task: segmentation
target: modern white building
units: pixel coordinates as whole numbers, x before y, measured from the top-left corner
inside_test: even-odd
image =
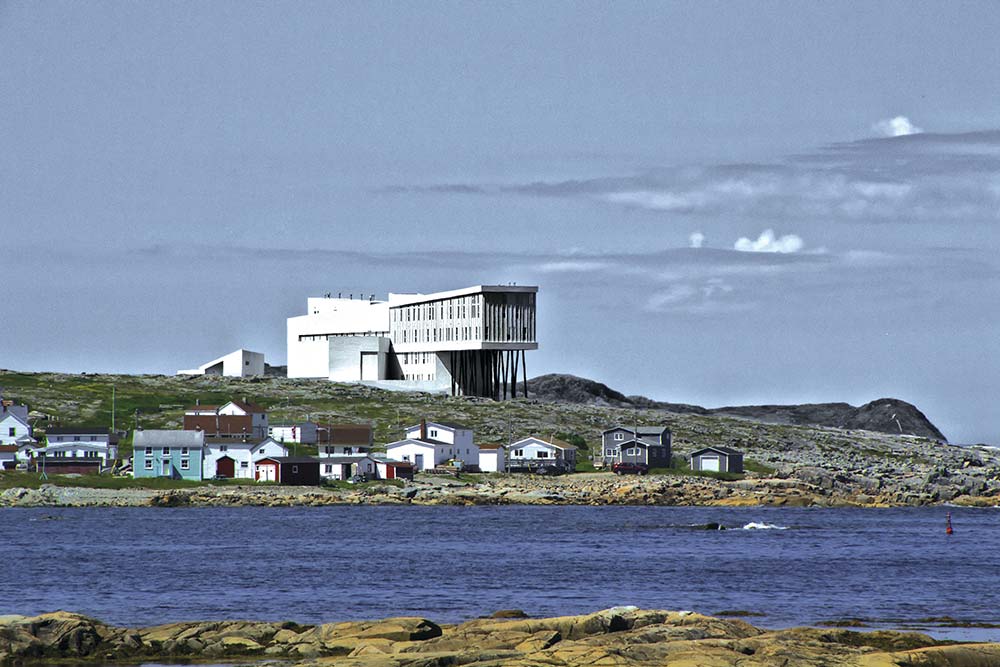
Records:
[[[242,348],[206,363],[197,368],[177,371],[177,375],[215,375],[231,377],[240,377],[261,376],[265,374],[265,359],[264,354],[247,350]]]
[[[269,437],[264,439],[220,438],[205,438],[203,465],[203,479],[218,477],[254,480],[256,462],[264,458],[288,456],[288,448]]]
[[[288,377],[324,378],[344,382],[370,382],[381,386],[500,398],[517,395],[519,380],[526,384],[525,351],[536,349],[536,286],[483,285],[429,294],[390,294],[387,301],[335,297],[308,298],[306,315],[287,319]]]

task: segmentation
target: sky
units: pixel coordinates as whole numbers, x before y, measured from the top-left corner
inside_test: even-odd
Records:
[[[1000,54],[1000,10],[995,3],[601,2],[420,3],[356,2],[0,2],[0,263],[5,305],[0,332],[0,367],[30,371],[173,373],[245,346],[283,364],[286,318],[305,313],[306,298],[329,292],[369,296],[514,282],[539,285],[539,351],[528,355],[529,375],[561,371],[599,380],[627,394],[708,406],[843,401],[858,405],[890,395],[914,403],[955,443],[1000,443],[995,401],[1000,392]]]

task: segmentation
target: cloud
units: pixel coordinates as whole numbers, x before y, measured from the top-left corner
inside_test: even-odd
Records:
[[[777,238],[772,229],[765,229],[755,241],[745,237],[738,239],[734,245],[735,250],[745,252],[792,253],[800,251],[804,245],[803,241],[798,235],[785,235]]]
[[[896,116],[896,117],[881,120],[874,124],[873,129],[886,137],[896,137],[905,136],[922,133],[922,129],[912,124],[910,120],[904,116]]]
[[[694,248],[702,248],[705,239],[705,235],[699,231],[695,231],[689,235],[689,247]]]
[[[667,222],[682,216],[715,219],[725,216],[760,221],[762,226],[782,221],[831,220],[882,222],[995,222],[1000,216],[1000,130],[946,134],[938,133],[904,134],[920,130],[903,117],[886,120],[888,132],[901,134],[832,144],[767,162],[648,168],[631,174],[499,184],[456,183],[384,190],[428,194],[506,197],[539,197],[589,201],[608,206],[671,214]]]

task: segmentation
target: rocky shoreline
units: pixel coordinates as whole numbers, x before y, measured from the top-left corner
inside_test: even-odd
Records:
[[[848,665],[875,667],[901,665],[972,667],[1000,664],[1000,643],[943,643],[923,634],[889,631],[859,632],[842,629],[797,628],[774,631],[762,629],[741,620],[716,618],[685,611],[660,611],[621,607],[579,616],[532,619],[515,610],[455,625],[440,625],[428,619],[415,617],[309,625],[286,622],[223,621],[174,623],[144,628],[114,627],[78,614],[55,612],[32,617],[0,615],[0,667],[29,666],[71,661],[77,664],[136,663],[149,660],[215,660],[274,663],[302,667],[329,665],[357,667],[438,667],[472,665],[496,667],[659,666],[750,667],[770,665]]]
[[[344,488],[239,485],[209,486],[169,490],[133,489],[104,489],[43,485],[37,489],[13,488],[0,492],[0,507],[122,507],[249,506],[398,505],[618,505],[872,507],[917,506],[944,503],[982,507],[1000,506],[1000,485],[993,483],[968,484],[956,475],[919,480],[913,485],[904,485],[813,467],[805,467],[772,476],[750,476],[736,482],[704,477],[663,475],[618,477],[607,473],[587,473],[556,477],[520,475],[473,475],[459,481],[450,477],[426,475],[404,485],[378,482]]]

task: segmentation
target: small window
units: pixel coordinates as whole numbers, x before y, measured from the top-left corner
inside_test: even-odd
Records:
[[[147,470],[152,470],[153,468],[153,461],[150,459],[146,459],[145,462],[144,468]]]
[[[163,447],[162,450],[162,455],[167,456],[169,456],[170,452],[170,448],[168,447]]]
[[[620,432],[616,432],[614,435],[614,440],[624,440],[624,433]]]
[[[333,465],[331,464],[325,464],[324,469],[325,474],[332,474],[333,470]]]
[[[540,459],[543,459],[548,457],[548,453],[545,451],[539,451],[536,453],[536,457]]]
[[[182,447],[181,450],[181,454],[182,456],[186,456],[189,454],[189,450],[188,447]]]
[[[295,464],[292,468],[292,472],[294,473],[298,473],[298,466],[296,465]]]
[[[245,461],[244,461],[242,462],[241,463],[241,468],[247,468],[249,467],[249,463]]]
[[[15,436],[16,434],[16,429],[15,427],[11,427],[10,426],[8,435],[11,436]]]
[[[180,466],[181,470],[188,470],[189,468],[189,459],[181,459]]]
[[[80,436],[74,436],[73,440],[76,442],[80,441]]]
[[[431,429],[429,432],[429,436],[433,438],[436,438],[438,434],[437,430],[435,429]]]
[[[228,446],[226,445],[221,445],[219,449],[220,452],[224,452],[228,451]]]
[[[145,455],[150,456],[153,454],[153,449],[151,446],[145,448]]]
[[[402,458],[403,461],[409,462],[410,460],[410,456],[408,455],[403,455]]]

